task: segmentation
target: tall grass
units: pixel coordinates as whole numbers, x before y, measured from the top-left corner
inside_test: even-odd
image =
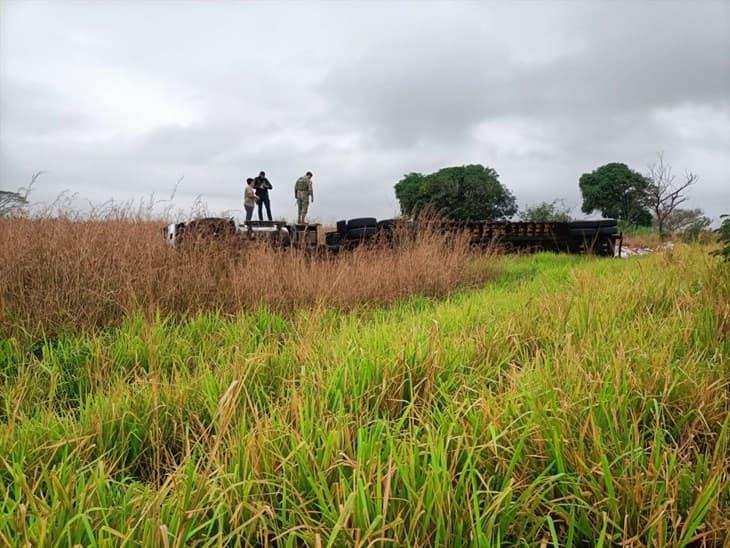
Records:
[[[129,314],[116,329],[71,332],[28,349],[19,338],[5,338],[0,345],[0,544],[186,546],[191,545],[372,546],[554,545],[567,546],[723,546],[730,527],[730,270],[703,249],[679,245],[669,252],[627,261],[545,255],[502,259],[504,271],[499,280],[478,291],[457,293],[439,302],[415,297],[383,309],[352,312],[314,307],[283,314],[264,309],[231,317],[209,312],[178,319]]]
[[[639,226],[630,225],[622,223],[621,228],[624,240],[622,244],[632,247],[639,247],[654,248],[662,245],[663,241],[659,234],[657,229],[653,227]]]
[[[494,275],[493,261],[470,253],[466,238],[449,238],[436,234],[420,234],[417,240],[405,240],[396,252],[384,246],[372,246],[353,253],[326,259],[291,250],[275,251],[264,245],[214,245],[204,240],[182,251],[164,244],[159,224],[122,219],[78,220],[59,218],[0,219],[0,332],[54,335],[62,331],[118,325],[127,315],[137,313],[182,316],[203,311],[239,312],[264,306],[273,311],[289,311],[304,306],[350,308],[388,303],[412,294],[442,296],[466,285],[480,284]]]

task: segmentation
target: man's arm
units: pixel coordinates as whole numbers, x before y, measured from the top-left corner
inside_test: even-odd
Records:
[[[309,182],[309,194],[312,204],[314,200],[313,191],[313,185],[311,179]]]

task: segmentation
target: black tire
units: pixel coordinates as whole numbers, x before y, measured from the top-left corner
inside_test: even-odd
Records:
[[[600,219],[598,220],[591,220],[571,221],[567,224],[571,230],[574,229],[603,228],[604,227],[618,227],[618,222],[614,219]]]
[[[359,240],[366,239],[372,237],[376,235],[378,231],[376,227],[361,227],[359,228],[349,229],[347,233],[347,238],[351,240]]]
[[[379,230],[387,230],[391,231],[395,229],[396,224],[396,220],[394,219],[390,219],[386,220],[378,221],[377,226]]]
[[[356,218],[348,220],[347,225],[348,231],[355,229],[364,228],[373,228],[377,227],[377,219],[373,218]]]
[[[343,235],[338,232],[327,232],[325,235],[325,242],[327,246],[336,246],[340,245]]]
[[[336,229],[338,233],[343,234],[347,233],[347,221],[345,220],[341,220],[336,222]]]
[[[593,228],[571,228],[569,232],[571,238],[575,238],[591,240],[600,236],[606,236],[617,235],[619,231],[617,226],[603,226],[605,227]]]

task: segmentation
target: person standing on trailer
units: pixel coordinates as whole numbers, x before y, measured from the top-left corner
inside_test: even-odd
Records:
[[[265,172],[261,171],[258,176],[254,180],[254,185],[256,194],[258,198],[258,217],[259,221],[263,221],[262,207],[265,206],[267,215],[268,221],[272,221],[272,218],[270,206],[269,191],[273,188],[270,182],[266,177]]]
[[[251,221],[253,214],[255,206],[258,200],[255,189],[255,183],[253,178],[247,178],[247,185],[244,192],[244,206],[246,213],[246,222]]]
[[[312,173],[308,171],[306,174],[298,179],[295,184],[295,196],[298,207],[298,224],[305,224],[310,200],[313,203]]]

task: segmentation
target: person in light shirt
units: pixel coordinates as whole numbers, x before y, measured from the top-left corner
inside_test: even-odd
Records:
[[[254,178],[248,178],[244,193],[244,206],[246,213],[246,222],[251,221],[253,215],[254,209],[258,200],[254,186]]]

